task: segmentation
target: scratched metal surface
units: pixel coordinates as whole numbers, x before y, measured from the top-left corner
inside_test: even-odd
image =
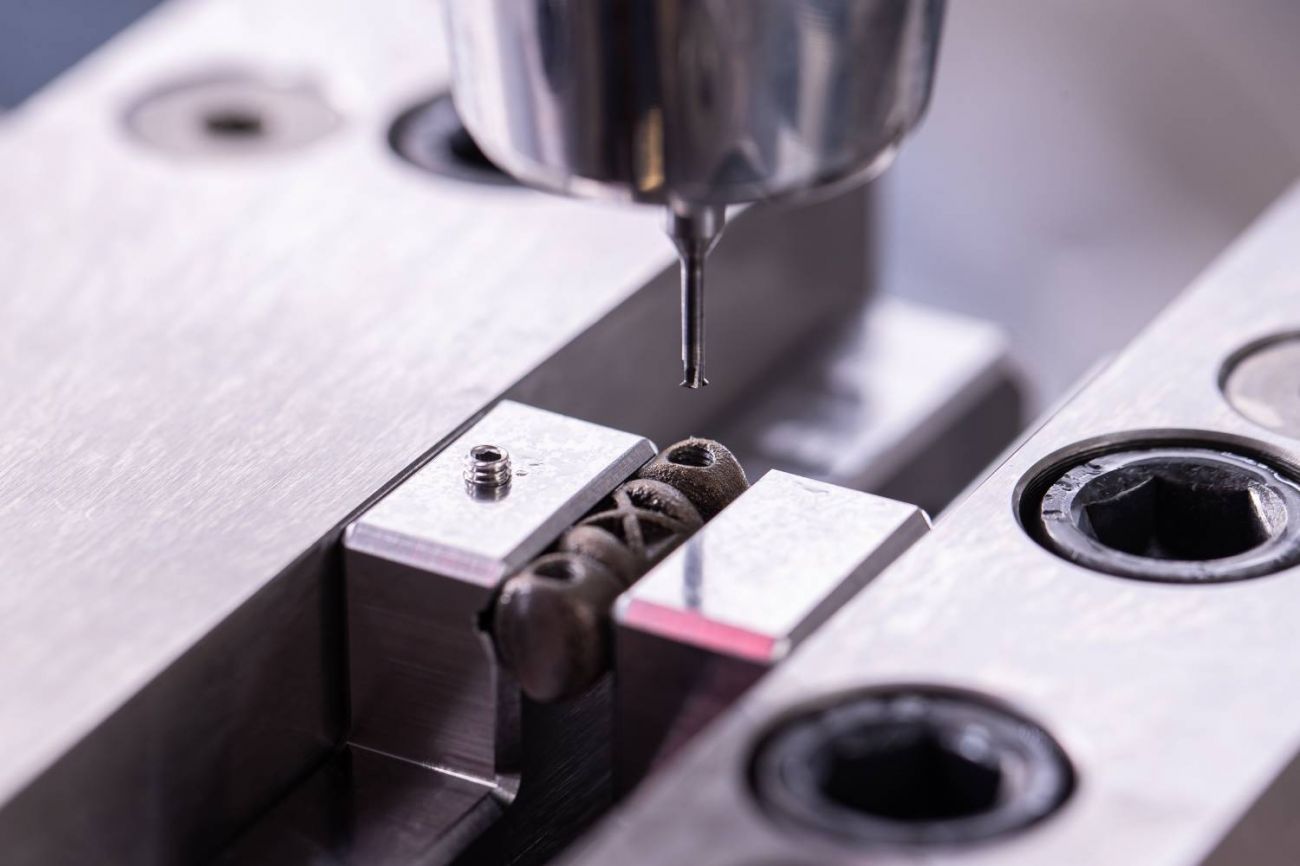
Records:
[[[1078,771],[1078,787],[1059,813],[1018,836],[961,848],[871,852],[872,864],[1146,864],[1150,866],[1295,862],[1295,753],[1300,740],[1300,660],[1294,631],[1300,619],[1300,568],[1264,578],[1214,586],[1171,585],[1120,579],[1086,570],[1048,553],[1022,532],[1012,507],[1019,482],[1066,448],[1141,431],[1193,431],[1192,436],[1248,445],[1294,466],[1300,463],[1300,442],[1247,421],[1230,407],[1218,388],[1223,363],[1245,344],[1300,326],[1300,278],[1295,241],[1300,234],[1300,188],[1294,188],[1128,349],[1047,422],[933,531],[830,620],[728,716],[688,750],[685,760],[641,791],[573,861],[581,863],[859,863],[863,853],[778,829],[762,817],[746,787],[745,763],[755,737],[787,708],[823,695],[881,683],[932,683],[977,690],[1020,708],[1057,737]],[[1245,813],[1257,839],[1249,857],[1241,857],[1234,828]]]
[[[421,176],[386,152],[388,120],[444,78],[435,4],[414,0],[361,4],[330,0],[184,0],[165,6],[10,114],[0,144],[0,693],[0,735],[8,756],[0,766],[0,802],[7,799],[370,497],[479,409],[672,262],[654,213],[582,205],[515,189],[468,186]],[[119,118],[130,101],[170,77],[217,65],[314,76],[344,117],[343,127],[305,150],[259,158],[173,160],[125,137]]]

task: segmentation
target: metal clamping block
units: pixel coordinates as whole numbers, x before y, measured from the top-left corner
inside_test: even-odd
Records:
[[[878,573],[928,531],[928,519],[914,506],[773,470],[619,599],[616,611],[616,785],[626,793],[655,765],[671,754],[794,649]]]

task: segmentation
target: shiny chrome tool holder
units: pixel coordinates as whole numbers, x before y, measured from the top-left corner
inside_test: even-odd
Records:
[[[854,599],[598,831],[569,863],[850,863],[925,864],[1218,866],[1291,863],[1300,840],[1293,816],[1300,797],[1300,697],[1294,623],[1300,620],[1300,572],[1295,559],[1300,444],[1288,422],[1300,389],[1300,367],[1272,366],[1262,381],[1242,381],[1240,365],[1264,347],[1280,347],[1300,326],[1299,190],[1290,192],[1127,350],[1093,377],[913,548]],[[880,739],[870,713],[853,707],[881,697],[912,701],[914,720]],[[1002,811],[1029,774],[1048,781],[1067,765],[1075,782],[1039,788],[1028,820],[1006,821]],[[1074,556],[1037,525],[1043,519],[1069,522],[1105,555]],[[765,750],[791,725],[804,725],[812,738],[775,761]],[[1006,739],[1000,719],[1020,719],[1042,735],[1033,750]],[[942,694],[970,720],[955,727],[925,708],[925,695]],[[798,783],[772,788],[774,765]],[[1241,570],[1243,555],[1267,547],[1270,553]],[[1115,484],[1092,499],[1092,478]]]
[[[904,135],[916,125],[930,99],[944,0],[638,0],[626,3],[586,0],[552,3],[527,0],[445,0],[456,103],[470,133],[487,155],[511,175],[535,187],[585,197],[652,203],[665,207],[666,230],[681,255],[681,314],[684,385],[700,389],[704,384],[704,262],[722,232],[729,205],[826,193],[876,176],[888,165]]]

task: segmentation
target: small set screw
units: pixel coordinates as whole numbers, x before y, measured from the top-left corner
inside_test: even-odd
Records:
[[[470,447],[465,463],[463,478],[471,494],[498,497],[504,494],[511,482],[513,473],[510,456],[504,448],[488,444],[481,444]]]

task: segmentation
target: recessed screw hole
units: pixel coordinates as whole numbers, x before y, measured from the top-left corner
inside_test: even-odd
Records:
[[[706,447],[694,445],[685,445],[670,451],[666,458],[671,462],[678,465],[701,468],[711,466],[716,461],[714,456]]]
[[[259,136],[265,132],[265,124],[261,115],[250,109],[231,107],[211,111],[203,117],[204,128],[210,135],[226,138],[249,138]]]
[[[1084,452],[1072,462],[1045,469],[1025,483],[1019,505],[1022,523],[1031,536],[1048,550],[1078,565],[1122,577],[1178,583],[1202,584],[1251,578],[1279,572],[1300,562],[1300,487],[1285,467],[1272,465],[1261,456],[1231,451],[1217,444],[1193,441],[1145,442],[1138,439],[1103,452]]]
[[[1047,733],[1030,721],[973,697],[922,686],[846,697],[828,706],[810,709],[782,724],[758,745],[751,772],[758,797],[772,814],[841,839],[877,844],[946,845],[985,839],[1019,830],[1053,813],[1070,794],[1075,776],[1066,756]]]
[[[1158,473],[1140,465],[1115,473],[1100,498],[1082,505],[1086,519],[1081,526],[1101,543],[1119,551],[1158,560],[1212,560],[1236,555],[1251,550],[1270,539],[1270,526],[1258,507],[1256,495],[1248,481],[1215,467],[1199,467],[1177,475]]]
[[[925,822],[955,819],[983,813],[996,806],[1003,773],[987,750],[984,754],[966,754],[921,723],[884,723],[852,731],[834,741],[831,750],[823,755],[822,791],[830,800],[855,811],[898,821]]]

